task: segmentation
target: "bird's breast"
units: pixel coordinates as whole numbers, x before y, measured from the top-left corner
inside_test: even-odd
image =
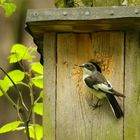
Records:
[[[88,77],[90,76],[88,74],[84,74],[86,75],[83,75],[83,81]]]

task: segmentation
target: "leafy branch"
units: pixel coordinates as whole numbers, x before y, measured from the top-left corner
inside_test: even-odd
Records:
[[[22,95],[20,91],[17,86],[12,79],[2,67],[0,67],[0,69],[8,78],[12,83],[13,84],[15,88],[18,93],[20,99],[22,103],[22,104],[27,111],[28,111],[28,109],[25,104],[23,100]],[[2,88],[2,87],[1,86],[1,88]],[[7,95],[8,97],[8,94]],[[9,96],[9,98],[10,98],[10,97]]]
[[[16,6],[13,2],[13,0],[0,0],[0,7],[2,7],[3,8],[5,12],[5,16],[8,17],[12,15],[15,11],[16,10]]]
[[[15,109],[17,109],[17,105],[15,103],[9,96],[3,89],[0,85],[0,89],[1,91],[7,99]]]
[[[32,53],[36,53],[36,49],[35,48],[27,47],[21,44],[14,44],[11,50],[10,59],[10,63],[19,63],[22,69],[22,71],[17,69],[11,71],[7,73],[1,66],[0,69],[5,75],[4,79],[0,81],[0,96],[5,96],[11,104],[17,111],[17,115],[20,121],[17,122],[17,121],[7,124],[0,128],[0,133],[4,133],[14,131],[18,131],[25,130],[27,137],[28,140],[30,140],[31,137],[35,139],[36,140],[41,140],[42,138],[42,126],[36,123],[35,117],[35,113],[42,116],[43,105],[39,105],[43,103],[39,101],[43,99],[42,98],[43,94],[42,87],[43,89],[43,66],[38,62],[34,62],[33,64],[33,61],[35,57]],[[21,91],[17,85],[20,84],[26,87],[29,89],[30,96],[30,107],[27,108],[27,106],[24,101],[22,95],[24,91],[21,92]],[[8,94],[8,92],[11,87],[15,87],[18,97],[17,101],[14,101]],[[33,87],[34,87],[35,86],[41,90],[41,91],[39,95],[35,100],[34,93]],[[25,59],[29,66],[29,70],[26,71],[23,62]],[[15,125],[12,128],[11,125]],[[13,129],[9,129],[9,125],[11,128]]]
[[[38,106],[38,104],[42,104],[42,96],[43,90],[42,92],[43,84],[43,69],[42,65],[38,62],[33,63],[33,58],[34,60],[35,56],[31,54],[36,52],[36,49],[31,47],[27,47],[21,44],[16,44],[12,46],[9,62],[12,63],[18,63],[22,70],[16,69],[11,71],[7,73],[1,66],[0,69],[5,75],[3,79],[0,79],[0,96],[4,96],[6,97],[8,102],[16,109],[19,120],[17,121],[11,122],[6,124],[0,128],[0,134],[15,131],[22,131],[26,132],[27,138],[29,140],[32,138],[36,140],[41,140],[42,138],[42,126],[36,123],[35,116],[35,115],[39,115],[42,116],[43,112],[43,106]],[[14,13],[16,9],[16,5],[13,2],[13,0],[0,0],[0,8],[1,6],[4,10],[5,14],[6,17],[10,16]],[[27,109],[26,101],[23,99],[23,95],[24,91],[20,89],[18,85],[22,85],[22,87],[25,87],[29,89],[30,95],[29,94],[30,100],[30,105]],[[9,91],[11,87],[14,87],[16,91],[15,93],[19,96],[18,97],[17,101],[13,100],[9,95]],[[40,89],[41,91],[38,97],[35,100],[33,88],[34,86]],[[29,62],[29,67],[30,67],[28,71],[25,70],[25,67],[23,63],[25,60]]]

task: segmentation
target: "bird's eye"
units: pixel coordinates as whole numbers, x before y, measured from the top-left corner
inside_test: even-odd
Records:
[[[89,64],[86,65],[89,69],[90,65]]]

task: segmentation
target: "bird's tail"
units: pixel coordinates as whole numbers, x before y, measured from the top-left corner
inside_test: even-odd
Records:
[[[126,96],[122,94],[113,89],[112,90],[112,94],[118,97],[123,97],[124,98]]]
[[[116,117],[119,118],[123,116],[123,112],[118,103],[115,97],[113,97],[115,96],[109,93],[106,94],[106,95],[112,109]]]

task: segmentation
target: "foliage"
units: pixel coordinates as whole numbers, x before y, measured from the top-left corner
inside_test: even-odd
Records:
[[[42,116],[43,114],[43,109],[42,111],[43,106],[43,103],[36,103],[34,106],[34,112],[37,114]]]
[[[24,79],[25,75],[25,73],[19,70],[12,70],[14,71],[10,71],[9,73],[6,73],[11,77],[14,82],[18,84],[18,82],[20,82]],[[7,92],[11,86],[13,86],[10,80],[6,75],[3,80],[0,80],[0,84],[4,91]],[[1,90],[0,92],[0,96],[4,95],[3,94]]]
[[[36,138],[36,140],[41,140],[43,136],[43,135],[42,131],[43,133],[42,126],[38,124],[35,124],[33,127],[33,125],[29,127],[30,132],[29,130],[30,133],[30,137],[34,139],[35,139],[35,136]],[[34,131],[36,130],[37,134],[36,132],[36,136],[34,135],[35,133]],[[34,129],[34,127],[35,127],[35,128]]]
[[[33,60],[31,59],[35,58],[35,56],[30,54],[34,51],[35,51],[35,48],[29,47],[31,48],[26,48],[24,45],[20,44],[16,44],[14,45],[13,46],[11,50],[10,61],[10,63],[14,63],[18,62],[22,60]]]
[[[27,134],[27,139],[30,140],[30,138],[32,138],[36,140],[41,140],[43,136],[43,129],[41,125],[37,124],[35,118],[35,114],[41,116],[43,115],[43,105],[42,101],[43,93],[42,89],[43,87],[43,66],[38,62],[34,62],[33,64],[33,61],[35,57],[34,53],[36,53],[36,48],[28,47],[27,47],[22,44],[14,44],[12,47],[9,58],[9,64],[18,63],[21,67],[22,68],[13,70],[7,73],[1,66],[0,69],[5,75],[4,78],[0,80],[0,96],[5,96],[11,105],[16,109],[18,118],[20,120],[16,121],[10,122],[0,127],[0,134],[15,131],[23,131]],[[13,0],[0,0],[0,6],[4,9],[6,17],[10,16],[14,13],[16,9],[16,5],[13,2]],[[19,88],[19,84],[28,88],[29,89],[29,93],[28,97],[30,97],[30,107],[29,105],[27,109],[27,106],[22,96],[25,92],[20,89]],[[18,98],[15,102],[9,95],[9,90],[14,87],[16,90],[15,94],[17,94]],[[40,89],[40,91],[39,95],[35,100],[34,93],[34,85],[35,87]],[[28,62],[29,68],[27,71],[23,64],[24,60]]]
[[[20,121],[15,121],[13,122],[7,123],[7,124],[0,128],[0,134],[3,133],[14,131],[16,130],[16,128],[20,125],[24,123]]]
[[[55,6],[58,8],[63,8],[76,7],[92,7],[93,5],[93,0],[55,0]]]
[[[19,66],[21,66],[20,70],[18,69],[13,70],[7,73],[1,68],[0,68],[5,74],[4,78],[0,80],[0,96],[5,96],[8,100],[15,108],[17,112],[17,116],[19,117],[19,121],[17,121],[11,122],[6,124],[0,128],[0,133],[5,133],[13,131],[23,131],[27,133],[28,139],[33,138],[37,140],[41,140],[42,138],[42,126],[36,123],[35,118],[35,114],[41,116],[43,115],[43,105],[42,101],[43,93],[42,89],[43,87],[43,66],[39,63],[41,62],[33,62],[35,55],[33,54],[37,53],[35,48],[27,47],[21,44],[16,44],[14,45],[13,45],[10,53],[9,62],[11,64],[15,63],[19,63]],[[31,103],[30,102],[30,107],[26,108],[28,107],[23,99],[22,94],[24,94],[24,91],[20,90],[18,86],[19,84],[23,86],[25,86],[29,89],[30,95],[29,95]],[[13,87],[16,89],[16,93],[14,94],[18,94],[18,98],[17,101],[12,101],[14,100],[10,98],[8,91]],[[38,88],[40,93],[39,93],[38,97],[35,98],[33,93],[34,91],[34,87]],[[26,70],[25,69],[23,62],[25,62],[29,64],[29,68],[30,69]]]
[[[101,0],[55,0],[55,6],[58,8],[62,8],[77,7],[88,7],[103,6],[119,6],[123,5],[124,6],[136,6],[140,5],[140,0],[105,0],[107,1]]]
[[[83,4],[87,7],[92,7],[93,5],[93,0],[82,0]]]
[[[0,0],[0,7],[2,7],[3,8],[5,12],[5,16],[7,17],[12,15],[15,11],[16,10],[16,6],[13,2],[13,0]]]

